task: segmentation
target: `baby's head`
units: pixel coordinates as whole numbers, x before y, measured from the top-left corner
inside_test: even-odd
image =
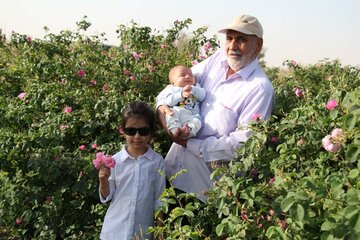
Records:
[[[190,68],[184,65],[177,65],[171,69],[169,73],[169,80],[172,85],[179,87],[183,87],[187,85],[195,85],[196,81],[194,77]]]

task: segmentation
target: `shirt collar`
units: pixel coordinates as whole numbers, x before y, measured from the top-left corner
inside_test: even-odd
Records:
[[[135,159],[131,156],[130,156],[126,149],[126,145],[125,144],[122,148],[121,153],[121,161],[123,161],[123,162],[128,159]],[[146,153],[140,156],[143,157],[148,160],[149,160],[153,159],[153,155],[154,153],[150,145],[148,145],[148,148],[146,152],[144,152]]]
[[[238,75],[244,80],[248,79],[249,77],[255,70],[258,66],[258,60],[256,57],[256,59],[252,61],[252,62],[242,69],[241,69],[235,73]],[[227,60],[226,54],[224,54],[225,58],[223,59],[221,63],[224,68],[227,69],[229,66]]]

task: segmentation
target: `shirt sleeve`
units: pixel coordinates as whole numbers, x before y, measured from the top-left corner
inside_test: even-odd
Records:
[[[169,90],[170,86],[169,85],[165,88],[157,95],[156,100],[156,110],[159,106],[163,105],[167,105],[166,102],[166,95]]]
[[[196,96],[196,97],[199,101],[203,101],[205,99],[206,95],[206,90],[202,88],[201,88],[199,84],[195,85],[197,86],[192,86],[191,93],[192,95]]]
[[[188,139],[187,148],[191,153],[203,158],[207,162],[223,160],[230,160],[237,157],[237,153],[236,149],[246,141],[248,140],[251,135],[251,131],[247,128],[247,124],[251,121],[254,113],[260,114],[262,120],[268,118],[271,114],[274,102],[274,94],[272,88],[264,88],[260,89],[250,96],[248,101],[238,120],[238,125],[242,127],[239,128],[225,136],[217,137],[211,136],[204,139],[192,138]]]
[[[173,87],[171,88],[166,88],[169,90],[164,94],[165,100],[165,104],[171,107],[175,106],[176,105],[180,102],[184,100],[184,99],[182,95],[182,88],[178,87]]]

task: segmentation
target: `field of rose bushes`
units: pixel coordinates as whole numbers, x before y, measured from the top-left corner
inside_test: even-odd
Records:
[[[30,36],[17,33],[0,39],[0,239],[98,239],[107,205],[99,204],[97,170],[92,163],[98,153],[113,154],[119,150],[125,140],[117,133],[121,110],[129,101],[142,100],[154,105],[156,95],[167,83],[167,75],[170,68],[177,63],[191,65],[201,61],[218,48],[218,39],[205,37],[206,28],[200,28],[190,32],[191,19],[176,22],[168,29],[161,31],[133,23],[118,26],[119,45],[115,46],[104,45],[106,38],[105,34],[87,35],[87,29],[91,26],[86,17],[77,23],[77,29],[53,34],[46,28],[45,39],[35,39]],[[276,105],[272,117],[264,122],[259,115],[250,125],[254,134],[239,150],[239,157],[226,167],[219,168],[213,173],[214,187],[208,192],[209,200],[203,205],[191,194],[175,195],[173,187],[166,188],[162,198],[167,216],[163,226],[150,229],[155,235],[170,239],[360,239],[360,76],[360,66],[344,66],[337,60],[319,60],[318,64],[303,66],[292,59],[277,68],[265,68],[274,86],[276,94]],[[171,142],[158,128],[152,143],[154,149],[165,156]],[[169,212],[167,207],[185,198],[188,203]]]

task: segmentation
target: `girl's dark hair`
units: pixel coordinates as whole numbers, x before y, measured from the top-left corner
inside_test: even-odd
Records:
[[[153,132],[155,128],[155,113],[153,109],[146,103],[141,101],[134,101],[136,102],[131,102],[128,106],[124,108],[122,112],[121,127],[125,128],[127,120],[131,117],[140,118],[148,122],[148,123],[152,133]]]

